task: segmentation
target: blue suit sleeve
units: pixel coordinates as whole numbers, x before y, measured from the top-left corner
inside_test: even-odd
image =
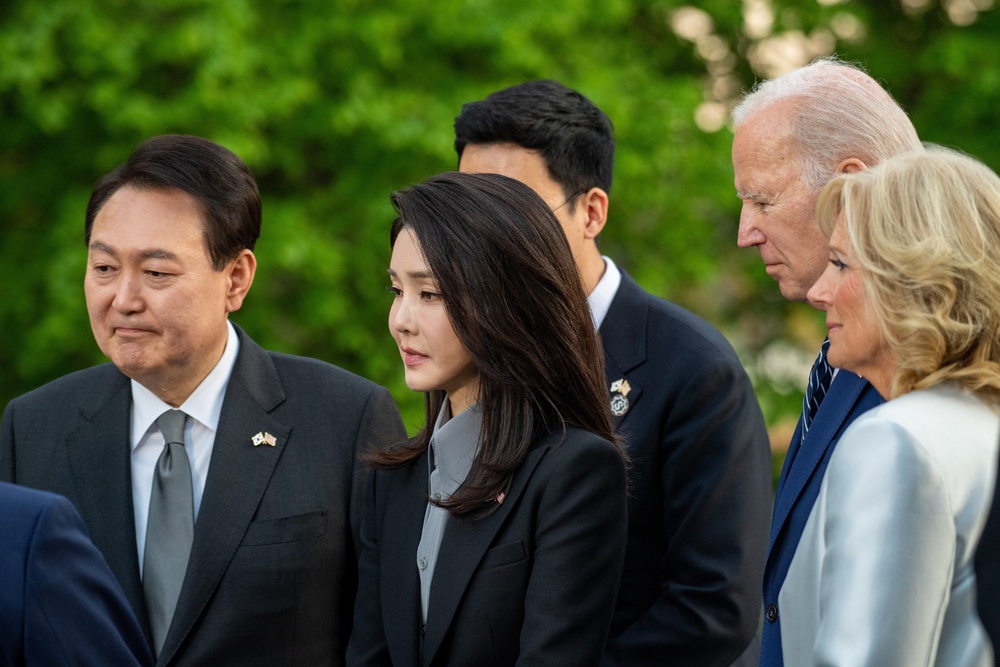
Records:
[[[149,647],[125,597],[100,553],[87,537],[82,521],[68,500],[59,497],[41,511],[29,545],[25,578],[25,612],[24,651],[26,665],[152,665],[153,660]]]

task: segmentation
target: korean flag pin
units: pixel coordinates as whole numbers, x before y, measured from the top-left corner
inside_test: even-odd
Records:
[[[610,406],[612,414],[617,417],[623,416],[629,410],[629,402],[626,396],[631,392],[631,388],[627,380],[623,379],[618,379],[611,384],[610,391],[612,393]]]
[[[265,442],[265,435],[261,432],[259,432],[252,437],[252,442],[255,447],[259,446]]]

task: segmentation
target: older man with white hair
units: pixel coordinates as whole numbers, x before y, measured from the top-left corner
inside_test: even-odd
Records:
[[[735,130],[732,154],[736,190],[743,203],[737,240],[740,247],[757,247],[768,274],[777,281],[782,294],[787,300],[802,301],[828,262],[827,240],[816,225],[815,208],[820,189],[836,175],[865,169],[891,156],[923,148],[906,113],[876,81],[858,68],[833,58],[825,58],[778,78],[758,84],[733,111]],[[856,417],[883,401],[876,390],[864,379],[850,372],[835,373],[826,360],[826,341],[809,375],[801,419],[789,446],[777,488],[763,587],[765,615],[760,665],[770,667],[783,665],[778,597],[831,456],[841,434]]]

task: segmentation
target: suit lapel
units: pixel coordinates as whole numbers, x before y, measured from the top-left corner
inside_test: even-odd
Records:
[[[841,428],[867,384],[865,380],[853,373],[841,370],[838,374],[819,408],[804,442],[789,454],[795,458],[783,469],[783,482],[779,487],[774,513],[770,538],[770,549],[801,493],[830,446],[832,441]],[[800,438],[800,426],[796,430],[794,438]]]
[[[645,362],[647,345],[646,336],[648,311],[647,294],[622,270],[622,281],[599,330],[601,340],[604,351],[605,373],[609,390],[614,428],[618,432],[629,412],[642,395],[642,387],[629,373]],[[627,384],[624,391],[611,392],[610,387],[620,380]]]
[[[423,646],[423,665],[431,664],[445,637],[468,585],[484,556],[507,517],[519,503],[525,487],[537,466],[555,439],[561,437],[561,432],[549,437],[530,451],[515,475],[504,501],[492,514],[482,519],[470,520],[450,519],[447,524],[434,574]]]
[[[133,609],[148,634],[148,621],[139,572],[131,481],[130,423],[131,417],[131,391],[128,379],[108,364],[109,373],[114,377],[107,383],[111,389],[107,394],[99,392],[85,398],[80,407],[81,421],[79,427],[69,433],[65,443],[75,490],[75,500],[92,540],[101,551],[122,587]],[[95,382],[95,388],[107,384]]]
[[[269,413],[285,399],[282,385],[270,357],[238,328],[240,350],[227,386],[202,501],[199,511],[189,563],[173,620],[157,663],[166,665],[189,633],[211,598],[244,536],[268,485],[272,474],[291,433],[291,427],[273,418]],[[275,445],[254,446],[251,438],[261,431],[275,436]]]
[[[392,486],[381,532],[380,557],[380,600],[386,640],[393,664],[401,666],[416,664],[413,657],[419,654],[420,601],[419,578],[416,562],[416,555],[422,531],[428,487],[428,455],[426,452],[404,471],[383,473],[387,475],[406,475],[400,487]]]

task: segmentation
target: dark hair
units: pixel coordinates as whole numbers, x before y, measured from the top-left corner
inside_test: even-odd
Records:
[[[593,187],[599,187],[609,194],[611,189],[615,146],[612,121],[583,95],[551,79],[523,83],[493,93],[483,100],[465,104],[455,121],[455,149],[460,159],[466,146],[472,144],[512,143],[527,149],[537,150],[544,159],[552,178],[560,184],[572,210],[575,205],[576,197]]]
[[[197,201],[202,211],[206,243],[215,269],[220,270],[243,249],[253,249],[261,228],[261,203],[257,185],[251,172],[239,157],[227,149],[203,138],[185,135],[162,135],[148,139],[137,146],[127,160],[101,179],[90,196],[86,212],[85,242],[89,245],[94,220],[101,209],[114,193],[126,186],[141,190],[156,189],[175,189],[185,192]]]
[[[446,173],[391,195],[398,215],[390,231],[391,246],[404,228],[412,231],[441,293],[453,329],[473,360],[479,375],[478,405],[483,417],[479,447],[467,479],[449,500],[434,502],[459,517],[492,509],[532,445],[541,435],[571,426],[585,429],[615,443],[604,376],[603,356],[580,279],[562,228],[543,200],[528,187],[515,180],[495,174]],[[397,467],[415,459],[427,449],[435,420],[446,396],[439,389],[426,395],[426,423],[423,430],[401,447],[372,453],[368,460],[378,467]]]

